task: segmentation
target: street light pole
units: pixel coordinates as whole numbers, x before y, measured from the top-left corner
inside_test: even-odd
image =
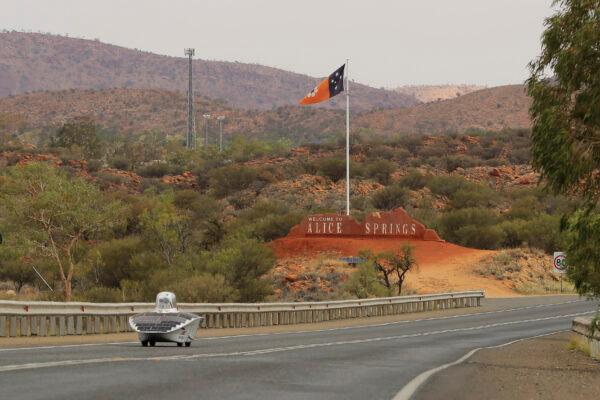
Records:
[[[206,148],[208,145],[208,135],[209,123],[211,116],[210,114],[204,114],[203,117],[205,120],[205,130],[204,147]]]
[[[219,151],[222,152],[223,148],[223,132],[222,128],[223,122],[225,118],[224,116],[218,116],[217,119],[219,123]]]

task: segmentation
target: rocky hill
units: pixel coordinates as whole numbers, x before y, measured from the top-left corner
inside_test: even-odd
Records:
[[[412,85],[402,86],[394,89],[396,92],[416,97],[420,101],[425,103],[429,102],[445,100],[454,98],[476,91],[485,89],[487,86],[460,84],[462,85]]]
[[[100,125],[131,133],[156,130],[169,134],[180,134],[186,130],[186,97],[183,93],[146,89],[106,89],[102,90],[71,90],[56,92],[43,92],[0,98],[0,114],[10,115],[20,120],[25,129],[39,129],[59,126],[67,120],[81,116],[91,117]],[[506,128],[525,128],[529,126],[528,108],[529,100],[525,95],[522,86],[507,86],[488,89],[468,94],[455,99],[405,108],[356,113],[352,117],[352,125],[354,130],[386,134],[405,133],[420,133],[433,134],[454,131],[460,132],[470,128],[479,128],[487,130],[500,130]],[[264,111],[236,109],[223,102],[197,97],[196,102],[198,133],[202,132],[204,122],[200,116],[205,113],[226,116],[224,131],[226,135],[239,133],[293,138],[296,142],[317,141],[329,135],[342,132],[344,128],[344,111],[338,110],[294,107],[290,106]]]
[[[449,100],[418,105],[410,108],[375,111],[361,116],[357,122],[361,127],[374,131],[414,133],[439,133],[461,131],[470,128],[489,130],[501,130],[507,128],[530,128],[530,121],[528,111],[531,102],[522,85],[509,85],[477,91]]]
[[[0,36],[0,96],[5,96],[43,90],[87,89],[126,88],[149,88],[183,92],[187,91],[187,59],[159,55],[88,40],[36,33],[2,32]],[[294,105],[313,88],[319,79],[274,68],[253,64],[201,60],[194,60],[194,77],[195,91],[206,97],[225,100],[232,106],[249,109],[270,109],[277,106]],[[353,84],[354,96],[353,106],[355,110],[365,110],[384,107],[401,107],[419,103],[413,96],[386,90],[372,88],[364,85]],[[339,98],[319,106],[326,108],[342,108],[344,102]],[[322,71],[325,75],[331,71]]]

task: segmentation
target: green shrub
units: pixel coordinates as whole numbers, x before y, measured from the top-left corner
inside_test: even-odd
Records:
[[[396,164],[387,160],[381,159],[368,164],[366,168],[366,172],[368,177],[374,179],[380,183],[384,185],[389,184],[391,177],[392,173],[396,170]]]
[[[376,159],[382,159],[389,160],[393,159],[396,155],[397,151],[393,147],[386,145],[380,144],[382,145],[376,145],[370,148],[368,152],[369,158]]]
[[[563,247],[564,239],[560,233],[561,216],[555,215],[541,214],[528,222],[526,226],[526,235],[525,239],[528,245],[532,247],[544,250],[547,253],[551,253],[560,249]]]
[[[413,169],[406,175],[402,177],[399,181],[399,185],[406,187],[412,190],[417,190],[421,189],[427,185],[428,177],[418,171]]]
[[[257,169],[236,164],[231,164],[213,171],[210,175],[210,186],[218,197],[225,197],[237,191],[248,188],[259,176],[259,172]]]
[[[454,171],[458,168],[469,168],[479,165],[478,161],[474,158],[470,156],[466,155],[459,155],[455,156],[448,156],[446,160],[447,165],[446,168],[448,172]]]
[[[100,256],[100,261],[95,267],[93,273],[94,275],[93,280],[106,287],[118,287],[121,281],[126,279],[135,280],[143,280],[148,271],[152,267],[138,264],[132,262],[135,255],[144,250],[144,244],[137,236],[130,236],[120,239],[114,239],[103,243],[98,246],[97,250]]]
[[[560,216],[556,216],[545,214],[540,214],[528,219],[512,219],[508,221],[504,221],[498,226],[504,231],[504,241],[503,246],[508,247],[527,246],[545,251],[547,253],[551,253],[563,247],[563,238],[560,231]]]
[[[446,176],[436,176],[431,178],[428,182],[428,186],[433,194],[449,197],[458,190],[467,186],[469,181],[459,176],[451,175]]]
[[[140,176],[147,178],[160,178],[170,173],[170,169],[168,163],[152,163],[144,166],[140,168],[136,171]]]
[[[395,184],[379,190],[372,195],[371,201],[374,207],[378,209],[387,210],[391,210],[400,207],[405,207],[408,201],[409,197],[409,191],[405,188],[397,184]]]
[[[388,289],[380,283],[377,272],[370,263],[360,263],[357,268],[350,276],[347,282],[343,286],[343,290],[351,295],[351,296],[359,299],[373,297],[384,297],[389,295]]]
[[[110,161],[110,166],[113,168],[121,170],[128,170],[131,168],[131,164],[130,160],[124,157],[116,157],[111,160]]]
[[[252,230],[253,236],[262,241],[271,241],[286,236],[292,227],[298,224],[301,220],[302,216],[298,214],[291,214],[279,215],[271,215],[266,218],[258,221]]]
[[[450,206],[455,209],[465,208],[488,207],[494,204],[496,199],[498,198],[498,193],[489,188],[489,187],[478,184],[470,184],[455,191],[450,197]]]
[[[526,242],[527,238],[527,226],[528,222],[524,220],[514,219],[515,220],[505,221],[499,224],[500,229],[504,232],[504,236],[503,247],[517,247],[522,245]]]
[[[97,172],[96,176],[98,180],[98,186],[104,190],[112,185],[120,185],[126,183],[126,179],[124,177],[107,172]]]
[[[265,279],[265,275],[271,270],[276,260],[271,249],[255,239],[248,239],[236,237],[231,237],[222,244],[221,248],[211,253],[207,267],[209,272],[223,275],[228,285],[236,289],[239,294],[238,301],[245,302],[255,302],[263,300],[272,293],[272,286],[271,281]]]
[[[330,178],[334,183],[345,177],[346,172],[346,168],[345,161],[341,158],[328,158],[322,160],[318,162],[318,170],[321,175]]]
[[[491,226],[465,225],[458,229],[455,234],[458,239],[456,243],[469,247],[484,249],[495,249],[500,248],[504,240],[504,233],[500,227],[495,225]]]
[[[466,246],[480,248],[489,249],[498,248],[502,243],[504,239],[504,233],[500,227],[495,226],[499,221],[499,217],[494,211],[483,208],[464,208],[445,213],[439,220],[439,229],[440,233],[443,238],[452,242]]]
[[[101,160],[95,159],[91,159],[93,160],[89,160],[87,164],[87,168],[88,172],[92,172],[91,173],[99,171],[103,166],[103,162]]]
[[[506,215],[508,218],[513,220],[517,219],[528,220],[534,218],[541,210],[541,205],[537,198],[531,195],[523,197],[514,200],[509,211]]]

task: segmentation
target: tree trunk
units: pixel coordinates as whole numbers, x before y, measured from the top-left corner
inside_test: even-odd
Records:
[[[64,293],[66,303],[71,301],[72,293],[72,283],[70,278],[66,278],[68,279],[63,279]]]

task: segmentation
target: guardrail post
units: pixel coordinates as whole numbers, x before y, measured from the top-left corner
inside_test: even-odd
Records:
[[[2,315],[0,315],[0,337],[4,337],[8,336],[7,327],[7,320],[6,316]]]
[[[59,336],[64,336],[66,333],[66,321],[65,316],[60,316],[58,317],[59,323]]]
[[[73,335],[74,333],[74,316],[70,315],[69,317],[68,315],[66,319],[67,323],[67,334],[69,335]]]
[[[48,319],[49,327],[49,331],[48,335],[51,336],[55,336],[57,331],[57,317],[53,316],[49,316]]]
[[[82,335],[83,333],[83,316],[79,315],[78,314],[75,318],[75,334],[78,335]]]
[[[93,333],[97,334],[101,333],[101,327],[100,323],[101,323],[99,315],[94,315],[94,322],[93,320],[94,325],[94,329]]]
[[[20,336],[29,336],[29,317],[27,316],[23,316],[25,317],[19,317],[19,323],[20,327],[19,332],[20,330]]]
[[[42,315],[38,317],[38,335],[41,336],[47,336],[47,317],[44,315]]]
[[[128,326],[127,317],[125,316],[120,316],[119,319],[119,326],[120,332],[127,332],[128,330]]]
[[[9,330],[9,336],[12,337],[16,337],[17,335],[17,317],[15,316],[11,316],[9,319],[9,325],[10,323]]]
[[[30,334],[33,336],[39,336],[39,321],[40,317],[38,316],[33,316],[31,317],[30,326]]]

